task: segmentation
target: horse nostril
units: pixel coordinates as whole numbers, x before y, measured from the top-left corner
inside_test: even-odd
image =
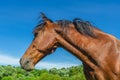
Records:
[[[20,62],[21,66],[25,66],[23,65],[28,64],[30,63],[30,59],[20,59]]]
[[[26,64],[30,64],[31,63],[31,59],[29,58],[27,59],[26,59],[24,63]]]
[[[30,61],[26,61],[27,65]]]

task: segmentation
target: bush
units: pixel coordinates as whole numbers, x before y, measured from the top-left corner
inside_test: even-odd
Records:
[[[24,70],[19,67],[15,67],[10,65],[6,66],[0,66],[0,80],[85,80],[85,78],[83,72],[83,67],[81,66],[76,66],[68,68],[63,68],[59,69],[53,68],[49,70],[44,69],[40,70],[41,69],[36,69],[30,72],[28,72]]]

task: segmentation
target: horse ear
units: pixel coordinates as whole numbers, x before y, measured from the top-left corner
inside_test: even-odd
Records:
[[[52,23],[52,20],[48,19],[50,18],[47,18],[45,14],[41,12],[41,16],[44,22],[45,21],[47,24]]]

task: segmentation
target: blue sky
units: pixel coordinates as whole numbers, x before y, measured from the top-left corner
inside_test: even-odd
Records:
[[[53,20],[66,19],[71,20],[77,17],[81,18],[84,20],[90,21],[91,23],[99,28],[105,32],[113,35],[120,39],[120,1],[114,0],[68,0],[1,0],[0,3],[0,56],[1,60],[0,63],[1,65],[6,64],[19,65],[19,63],[18,61],[30,44],[33,38],[33,36],[32,32],[35,26],[37,25],[38,21],[38,17],[40,16],[40,12],[44,12],[49,18]],[[82,63],[75,57],[65,50],[61,48],[58,48],[56,52],[50,55],[49,55],[40,62],[39,62],[38,66],[41,66],[45,68],[50,68],[47,66],[56,67],[61,66],[61,67],[65,66],[65,67],[73,65],[78,65]]]

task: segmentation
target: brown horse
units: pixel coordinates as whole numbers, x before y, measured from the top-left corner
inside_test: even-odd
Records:
[[[87,80],[120,80],[120,41],[113,36],[105,33],[91,25],[89,22],[83,21],[79,19],[74,19],[73,21],[63,20],[59,20],[55,22],[49,19],[42,13],[42,22],[35,28],[34,32],[34,36],[35,36],[31,44],[23,56],[20,61],[20,63],[23,69],[28,70],[32,70],[37,63],[43,58],[49,54],[53,52],[54,52],[57,47],[62,47],[70,52],[78,58],[83,62],[84,72],[85,75]]]

